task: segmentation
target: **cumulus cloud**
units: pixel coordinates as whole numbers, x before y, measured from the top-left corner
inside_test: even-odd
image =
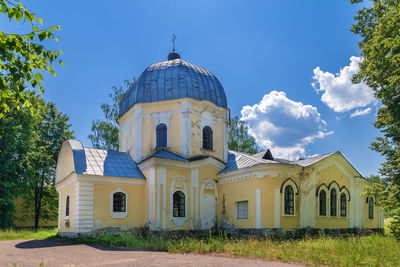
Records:
[[[318,67],[313,70],[314,75],[313,77],[314,81],[311,85],[319,92],[323,92],[321,99],[327,106],[337,112],[345,112],[357,108],[361,108],[371,104],[374,100],[372,89],[362,82],[358,84],[353,84],[351,80],[354,74],[356,74],[359,70],[359,64],[362,60],[361,57],[352,56],[350,59],[350,65],[345,67],[337,74],[323,71]]]
[[[353,112],[350,116],[351,118],[364,115],[368,114],[372,109],[369,107],[365,109],[360,109]]]
[[[259,145],[265,148],[270,148],[274,156],[292,159],[297,159],[305,155],[305,146],[316,139],[320,139],[332,133],[327,131],[327,125],[325,121],[321,119],[320,115],[316,107],[291,100],[287,98],[285,92],[272,91],[264,96],[259,103],[252,106],[244,106],[241,111],[241,119],[248,123],[249,132],[256,140]]]

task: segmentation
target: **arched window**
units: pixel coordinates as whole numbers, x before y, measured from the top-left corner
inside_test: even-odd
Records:
[[[368,200],[368,219],[374,219],[374,207],[373,203],[374,199],[371,197],[369,197]]]
[[[165,124],[161,123],[156,128],[156,148],[160,148],[167,147],[167,127]]]
[[[67,196],[66,199],[66,207],[65,216],[67,217],[69,216],[70,206],[70,196]]]
[[[126,212],[126,196],[124,193],[120,192],[117,192],[113,194],[113,212]]]
[[[185,217],[185,196],[183,192],[181,191],[176,191],[173,195],[173,217]]]
[[[342,217],[346,217],[347,215],[347,201],[346,197],[347,198],[345,193],[342,193],[340,197],[340,216]]]
[[[326,194],[325,190],[321,190],[319,194],[319,215],[322,216],[326,216]]]
[[[337,194],[335,189],[332,189],[330,192],[330,216],[337,216]]]
[[[203,149],[212,150],[213,150],[213,132],[211,128],[209,126],[205,126],[203,129]]]
[[[284,196],[284,214],[287,215],[294,215],[294,193],[293,189],[291,185],[289,185],[285,187]]]

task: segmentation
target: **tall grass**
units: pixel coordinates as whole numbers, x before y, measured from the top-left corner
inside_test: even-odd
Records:
[[[20,239],[18,240],[37,239],[45,239],[55,237],[57,236],[57,228],[41,228],[36,231],[35,231],[31,229],[18,229],[0,230],[0,241],[9,240],[15,240]]]
[[[81,242],[102,244],[108,246],[113,246],[138,249],[164,251],[175,253],[221,254],[264,259],[273,259],[288,262],[297,262],[312,265],[345,266],[400,266],[400,242],[391,237],[387,237],[379,235],[336,237],[324,236],[299,240],[291,240],[279,241],[266,238],[259,239],[255,238],[250,239],[240,238],[230,238],[224,235],[212,236],[201,238],[184,236],[175,238],[150,236],[146,237],[129,233],[110,233],[93,238],[77,239]]]

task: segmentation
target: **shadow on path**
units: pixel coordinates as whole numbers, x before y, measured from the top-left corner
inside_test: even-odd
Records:
[[[97,249],[107,251],[148,251],[150,250],[137,249],[127,248],[113,247],[109,247],[96,244],[79,243],[77,242],[60,239],[46,239],[44,240],[35,240],[23,241],[15,245],[16,248],[23,249],[49,248],[51,247],[70,246],[80,245],[84,245]]]

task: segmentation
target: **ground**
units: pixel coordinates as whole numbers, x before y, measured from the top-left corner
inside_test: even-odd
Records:
[[[303,265],[290,264],[274,261],[268,261],[239,258],[206,255],[186,254],[173,254],[165,252],[158,252],[140,251],[129,249],[123,249],[93,245],[80,244],[68,241],[57,239],[49,239],[47,240],[16,240],[0,241],[0,266],[106,266],[210,266],[261,266],[294,267]]]

